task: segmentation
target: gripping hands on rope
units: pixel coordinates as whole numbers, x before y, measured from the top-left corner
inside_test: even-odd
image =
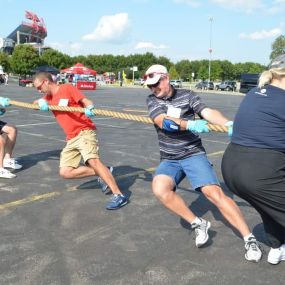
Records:
[[[39,99],[38,101],[39,109],[42,111],[49,111],[49,106],[47,101],[43,99]]]
[[[207,126],[208,122],[205,120],[199,120],[195,121],[191,120],[188,120],[187,124],[186,129],[194,133],[208,133],[209,131],[208,127]]]
[[[225,126],[228,127],[228,136],[231,137],[233,132],[233,121],[227,121],[229,122],[225,123]]]
[[[0,97],[0,105],[2,105],[4,107],[8,107],[10,105],[9,100],[9,99],[10,98]]]
[[[84,112],[86,116],[90,118],[91,117],[96,116],[96,115],[93,111],[95,110],[95,106],[93,105],[89,105],[88,107],[84,108]]]

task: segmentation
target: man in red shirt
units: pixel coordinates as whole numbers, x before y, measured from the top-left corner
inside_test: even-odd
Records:
[[[59,174],[64,178],[80,178],[97,175],[104,181],[113,193],[111,200],[106,206],[106,209],[111,210],[118,209],[128,203],[128,199],[120,190],[111,172],[99,159],[99,148],[95,130],[97,128],[90,118],[95,115],[93,111],[95,108],[92,102],[88,99],[76,88],[70,84],[57,85],[52,79],[51,74],[42,72],[35,75],[33,83],[36,89],[40,92],[45,94],[43,98],[35,101],[39,106],[40,110],[45,111],[49,111],[49,105],[53,105],[75,107],[81,107],[85,108],[85,113],[62,111],[52,111],[57,121],[64,131],[66,135],[67,144],[61,153],[60,160],[60,167]],[[86,166],[79,165],[82,158]]]

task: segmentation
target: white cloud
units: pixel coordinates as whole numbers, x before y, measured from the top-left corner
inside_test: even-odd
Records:
[[[217,4],[225,8],[237,10],[241,11],[245,11],[246,13],[250,13],[264,7],[263,1],[261,0],[210,0],[211,3]]]
[[[71,43],[70,42],[69,47],[72,51],[78,51],[82,48],[82,44],[80,43]]]
[[[80,43],[75,42],[71,42],[64,44],[56,42],[52,42],[54,43],[48,43],[47,46],[49,46],[59,51],[70,55],[74,55],[78,53],[82,48],[82,44]]]
[[[101,17],[96,28],[95,29],[92,33],[84,35],[82,38],[84,40],[97,41],[104,42],[121,43],[125,42],[128,37],[128,33],[130,25],[130,23],[129,18],[127,13],[119,13],[114,15],[106,16]]]
[[[201,5],[200,1],[194,0],[174,0],[175,4],[176,3],[186,4],[189,5],[193,7],[197,7]]]
[[[276,37],[282,34],[282,32],[281,28],[275,28],[268,31],[264,30],[251,33],[250,34],[242,33],[238,36],[242,39],[258,40],[262,40],[267,38]]]
[[[269,8],[266,10],[266,13],[270,15],[279,14],[284,14],[284,8],[285,0],[276,0],[274,1],[273,2],[273,3],[271,7],[267,7]]]
[[[150,42],[139,42],[135,47],[135,49],[165,49],[168,47],[164,45],[163,44],[157,45],[156,45]]]

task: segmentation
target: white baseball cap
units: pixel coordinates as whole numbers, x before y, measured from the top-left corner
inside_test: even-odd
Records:
[[[160,79],[162,74],[168,74],[167,68],[165,66],[157,64],[150,66],[145,73],[144,77],[145,81],[144,84],[148,85],[152,85],[157,83]]]

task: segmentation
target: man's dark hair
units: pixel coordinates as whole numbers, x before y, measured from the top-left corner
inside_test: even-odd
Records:
[[[33,80],[34,81],[36,79],[43,81],[44,80],[48,80],[49,82],[53,82],[53,79],[51,74],[47,72],[39,72],[35,74]]]

